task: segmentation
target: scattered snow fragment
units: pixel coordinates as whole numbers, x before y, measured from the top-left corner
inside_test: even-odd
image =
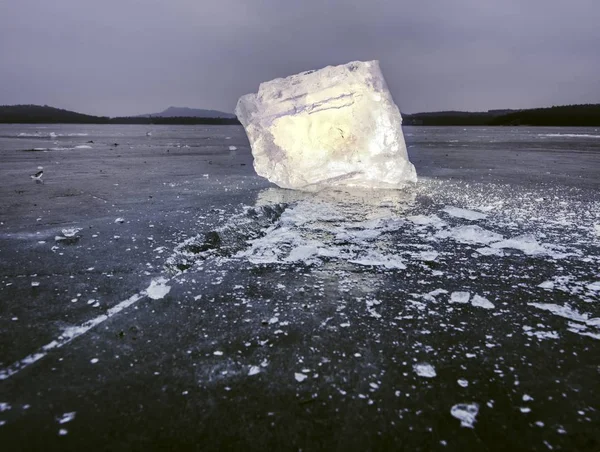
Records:
[[[159,277],[159,278],[152,280],[150,284],[146,290],[146,292],[149,298],[156,300],[164,298],[170,291],[171,287],[165,284],[169,281],[163,277]]]
[[[70,422],[75,418],[76,412],[66,412],[68,413],[64,413],[61,417],[57,418],[57,422],[60,424],[64,424]]]
[[[441,210],[454,217],[460,218],[468,220],[477,220],[486,219],[487,215],[475,211],[459,208],[452,206],[447,206]]]
[[[120,218],[115,219],[114,223],[123,223],[125,222],[124,218],[118,217]]]
[[[216,351],[215,352],[214,350],[213,355],[218,356],[222,356],[223,354],[223,352],[219,350]]]
[[[425,363],[418,363],[413,366],[413,369],[417,375],[422,377],[431,378],[435,377],[437,375],[435,369],[431,364]]]
[[[252,376],[257,374],[260,373],[261,370],[259,366],[251,366],[248,373],[248,376]]]
[[[520,411],[523,413],[527,413],[531,412],[531,408],[527,407],[520,407]]]
[[[229,150],[232,151],[238,150],[237,149],[237,147],[235,146],[229,146]]]
[[[458,404],[454,405],[451,409],[451,415],[457,419],[461,421],[461,427],[473,428],[479,409],[479,405],[476,403],[469,404]]]
[[[303,382],[307,377],[307,376],[301,373],[295,373],[294,376],[296,381],[299,382]]]
[[[470,296],[470,292],[457,291],[456,292],[452,292],[450,296],[450,303],[459,303],[464,304],[469,302]]]
[[[99,359],[98,358],[94,358],[90,360],[90,363],[95,364],[99,362]]]
[[[59,429],[58,433],[60,436],[64,436],[68,434],[68,430],[66,429]]]
[[[0,413],[6,411],[10,410],[12,408],[10,404],[5,402],[0,402]]]
[[[345,328],[346,328],[350,327],[350,323],[348,322],[340,324],[340,327]]]
[[[522,397],[522,400],[526,402],[529,401],[533,401],[534,399],[530,396],[528,394],[524,394]]]
[[[472,306],[479,307],[486,309],[493,309],[495,308],[494,304],[485,298],[476,294],[471,301]]]
[[[40,286],[40,282],[34,281],[32,281],[31,284],[32,287],[36,287]]]

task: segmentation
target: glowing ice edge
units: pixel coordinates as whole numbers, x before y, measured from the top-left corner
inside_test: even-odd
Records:
[[[160,277],[152,280],[148,288],[134,295],[112,307],[104,314],[83,323],[79,325],[66,328],[58,338],[43,346],[33,353],[5,368],[0,370],[0,381],[5,380],[45,357],[48,353],[54,349],[60,348],[124,310],[147,296],[154,300],[162,298],[170,291],[170,286],[165,285],[168,281],[165,277]]]
[[[246,131],[251,146],[256,173],[283,188],[313,191],[332,185],[398,189],[416,180],[416,170],[409,160],[401,127],[402,121],[400,111],[394,102],[377,61],[356,61],[344,65],[327,67],[261,83],[258,93],[242,96],[239,100],[235,112]]]

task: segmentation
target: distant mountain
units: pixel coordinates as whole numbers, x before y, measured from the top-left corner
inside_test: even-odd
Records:
[[[225,118],[232,119],[237,117],[235,115],[216,110],[197,109],[184,107],[174,107],[172,106],[159,113],[139,115],[138,117],[157,117],[164,118],[185,117],[208,118]]]

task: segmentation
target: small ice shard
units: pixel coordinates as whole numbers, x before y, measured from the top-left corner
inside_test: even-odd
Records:
[[[554,289],[554,282],[550,281],[546,281],[536,286],[543,289],[552,290]]]
[[[480,212],[459,208],[452,206],[446,206],[442,211],[454,217],[460,218],[468,220],[479,220],[484,219],[488,216]]]
[[[465,304],[469,302],[470,296],[470,292],[457,291],[456,292],[452,292],[450,296],[450,303],[458,303]]]
[[[425,363],[418,363],[413,366],[413,369],[417,375],[422,377],[431,378],[435,377],[437,375],[435,369],[431,364]]]
[[[165,285],[169,281],[163,277],[159,277],[159,278],[152,280],[150,284],[146,290],[147,295],[152,299],[156,300],[164,298],[168,294],[172,287]]]
[[[549,250],[542,244],[538,243],[534,236],[530,234],[523,235],[504,240],[491,244],[490,247],[495,248],[507,248],[519,250],[528,255],[534,255],[547,254]]]
[[[503,240],[503,236],[497,233],[485,229],[475,225],[469,225],[467,226],[463,226],[455,227],[449,230],[440,231],[434,236],[437,238],[451,238],[460,243],[473,244],[487,244]]]
[[[303,382],[307,377],[307,376],[301,373],[296,373],[294,374],[296,382]]]
[[[68,413],[64,413],[61,417],[57,418],[58,423],[61,424],[67,423],[72,421],[75,417],[76,416],[76,412],[66,412]]]
[[[257,93],[244,95],[238,101],[236,115],[245,128],[251,145],[255,171],[280,187],[312,191],[331,185],[356,186],[374,188],[398,188],[416,180],[416,172],[409,160],[401,127],[402,119],[389,91],[377,61],[357,62],[328,67],[262,83]]]
[[[61,230],[62,234],[67,238],[71,238],[75,236],[80,230],[81,232],[81,228],[71,227],[73,228],[65,228]]]
[[[468,387],[469,385],[469,384],[468,380],[464,379],[465,378],[461,378],[457,380],[458,385],[464,388]]]
[[[454,405],[451,409],[451,415],[457,419],[461,420],[461,426],[463,427],[472,428],[479,410],[479,405],[476,403],[472,403],[470,404],[458,404]]]
[[[483,297],[476,294],[471,301],[472,306],[479,307],[486,309],[494,309],[495,307],[493,303],[492,303],[487,299]]]

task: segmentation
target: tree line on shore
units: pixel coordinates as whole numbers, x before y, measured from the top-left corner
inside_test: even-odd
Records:
[[[405,125],[442,126],[547,126],[600,127],[600,104],[583,104],[519,110],[492,110],[485,112],[469,112],[453,111],[407,114],[403,115]],[[200,124],[215,125],[237,125],[241,123],[235,118],[183,117],[115,117],[93,116],[47,106],[27,105],[14,105],[12,106],[0,106],[0,123],[68,123],[91,124],[143,124],[194,125]]]

